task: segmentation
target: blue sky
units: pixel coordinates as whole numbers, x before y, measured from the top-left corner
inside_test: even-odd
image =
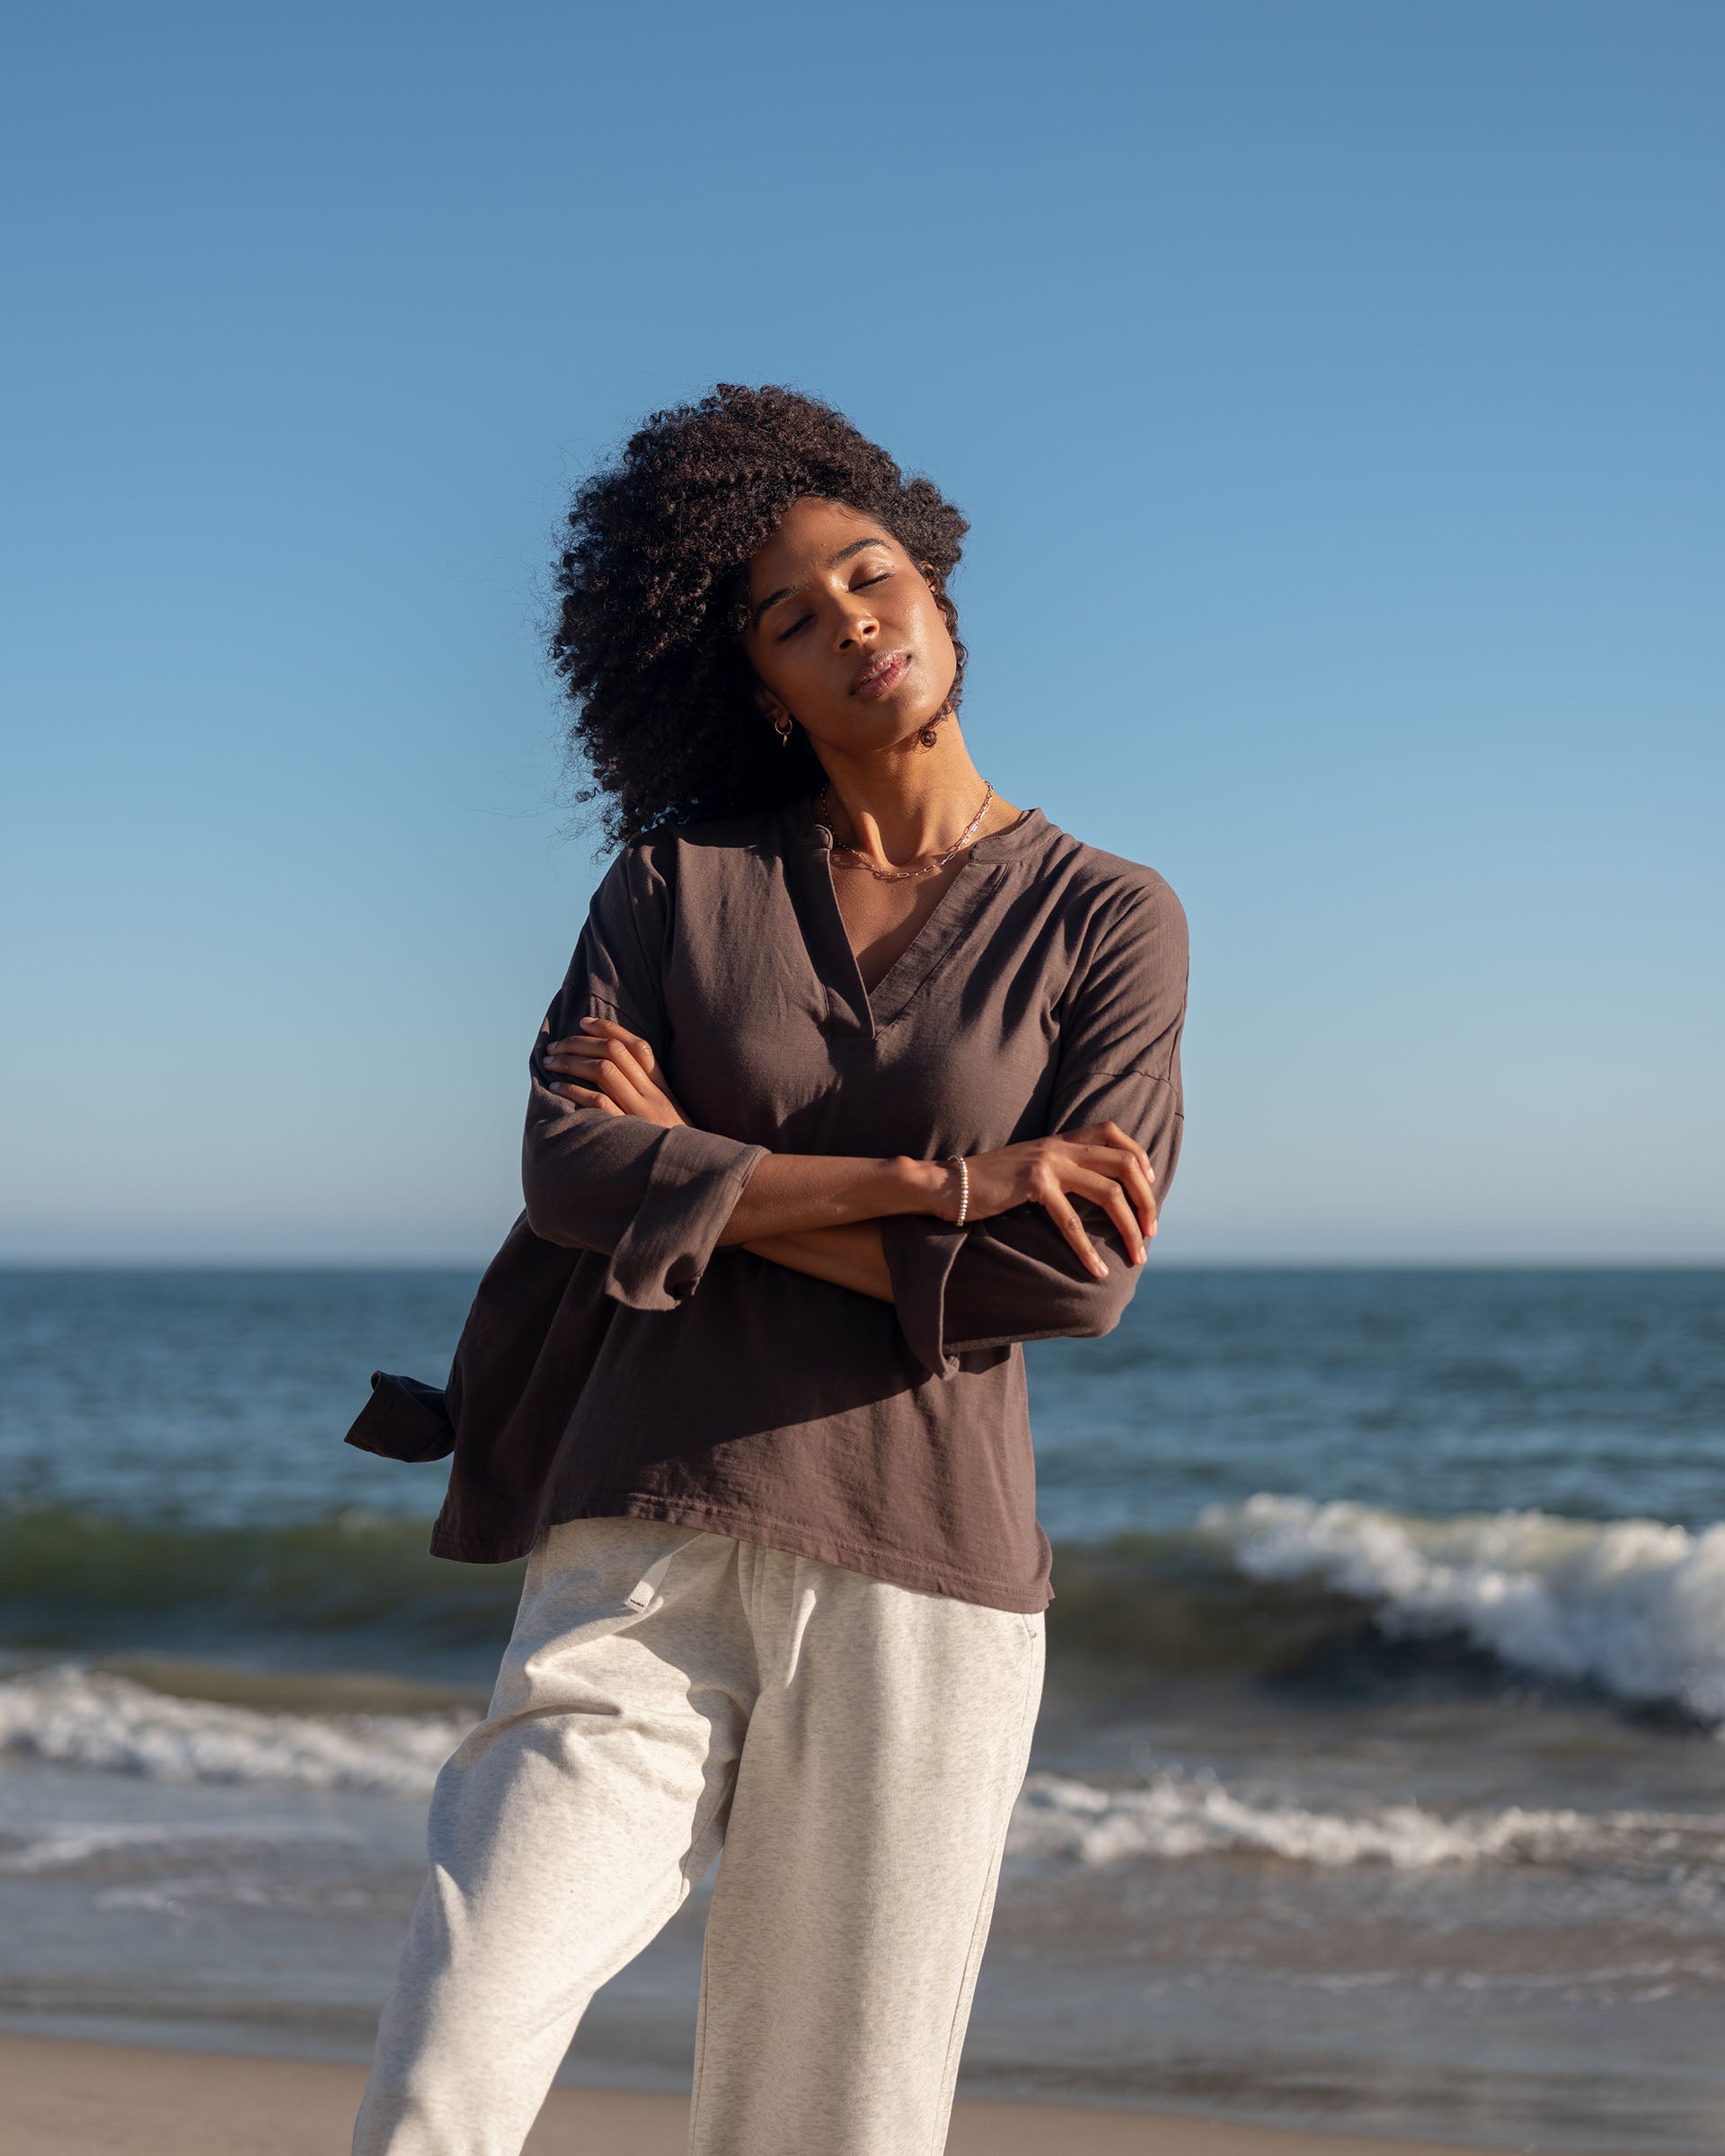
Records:
[[[1193,923],[1188,1146],[1162,1259],[1676,1259],[1725,1256],[1720,1112],[1721,409],[1720,8],[1544,0],[1244,0],[1057,11],[938,4],[914,10],[65,4],[13,15],[0,130],[9,218],[4,414],[5,769],[0,857],[8,939],[0,1258],[485,1258],[513,1218],[526,1056],[578,932],[597,861],[571,824],[537,626],[561,499],[644,411],[724,379],[790,381],[825,394],[965,505],[975,528],[956,589],[972,655],[965,728],[980,767],[1008,797],[1171,878]]]

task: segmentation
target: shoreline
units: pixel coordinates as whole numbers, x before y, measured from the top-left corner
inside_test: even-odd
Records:
[[[0,2034],[0,2076],[8,2090],[9,2145],[22,2156],[334,2156],[346,2148],[367,2069],[352,2063],[100,2042],[66,2037]],[[1461,2144],[1246,2125],[1183,2115],[961,2098],[955,2106],[946,2156],[1040,2156],[1056,2143],[1075,2156],[1471,2156]],[[685,2156],[688,2105],[684,2097],[554,2085],[525,2154],[548,2156],[571,2146],[604,2147],[613,2156]]]

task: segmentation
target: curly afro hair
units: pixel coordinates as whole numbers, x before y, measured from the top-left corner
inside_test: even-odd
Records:
[[[807,495],[837,500],[877,518],[933,579],[950,630],[957,628],[945,582],[959,561],[968,521],[925,477],[906,479],[895,461],[827,403],[783,387],[720,384],[698,402],[654,413],[629,440],[618,462],[591,476],[574,495],[555,582],[557,607],[549,639],[552,659],[575,708],[569,745],[589,781],[576,796],[583,804],[602,799],[606,836],[619,844],[661,823],[693,821],[778,805],[818,788],[824,774],[801,729],[787,751],[754,703],[755,676],[740,642],[747,618],[747,564],[795,499]]]

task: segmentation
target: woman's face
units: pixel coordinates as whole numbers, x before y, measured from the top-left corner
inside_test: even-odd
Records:
[[[952,687],[957,666],[954,646],[933,590],[916,562],[877,520],[838,502],[806,497],[791,505],[778,528],[750,561],[745,648],[761,683],[760,703],[769,721],[786,712],[805,729],[817,747],[866,753],[912,737],[937,715]]]

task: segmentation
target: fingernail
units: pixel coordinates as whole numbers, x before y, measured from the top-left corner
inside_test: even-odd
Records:
[[[583,1016],[579,1022],[583,1029],[595,1029],[601,1022],[594,1016]]]

